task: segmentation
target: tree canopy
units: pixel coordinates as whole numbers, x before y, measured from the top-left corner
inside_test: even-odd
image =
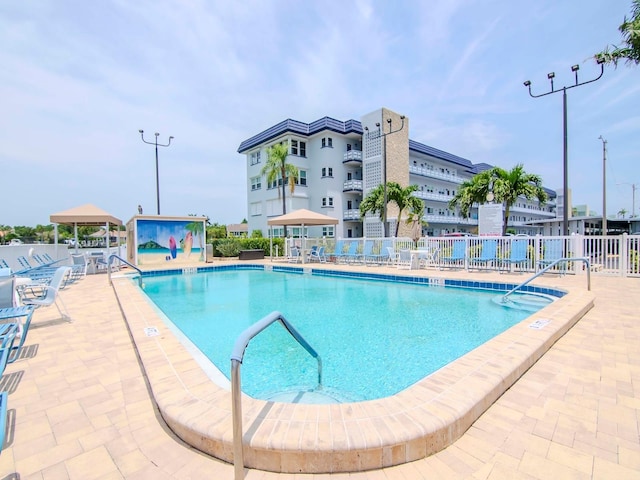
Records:
[[[487,195],[491,192],[494,196],[494,201],[504,204],[502,234],[505,235],[511,206],[517,201],[518,197],[524,197],[530,200],[537,198],[540,203],[546,202],[548,197],[542,186],[542,180],[540,176],[533,174],[529,174],[524,171],[523,165],[519,164],[509,171],[496,167],[482,172],[462,183],[455,196],[449,203],[449,208],[452,210],[458,207],[461,215],[465,217],[469,216],[473,204],[481,204],[487,202]]]
[[[397,237],[400,223],[402,219],[403,213],[407,212],[407,218],[421,218],[424,212],[424,202],[412,194],[419,189],[417,185],[411,185],[405,188],[394,182],[389,182],[386,184],[387,192],[387,205],[392,202],[398,206],[398,218],[396,223],[395,236]],[[384,219],[384,184],[381,184],[369,192],[360,204],[360,214],[362,218],[368,213],[377,213],[382,222]]]
[[[603,51],[596,54],[596,59],[600,59],[607,63],[617,66],[619,61],[624,61],[629,64],[640,64],[640,0],[632,0],[632,15],[629,20],[625,15],[623,23],[619,26],[619,30],[622,36],[622,45],[609,45]]]
[[[266,176],[267,185],[282,179],[281,184],[282,191],[278,191],[279,195],[282,199],[282,215],[286,214],[286,187],[285,183],[289,183],[290,192],[293,196],[296,179],[298,178],[299,172],[296,166],[286,161],[288,154],[288,145],[282,143],[271,146],[267,150],[267,159],[266,163],[262,169],[261,174]],[[284,233],[286,237],[286,226],[284,226]]]

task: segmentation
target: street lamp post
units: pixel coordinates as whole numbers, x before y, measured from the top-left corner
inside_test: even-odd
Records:
[[[391,117],[386,120],[389,126],[389,132],[385,133],[380,131],[380,123],[378,122],[375,124],[378,129],[378,135],[382,137],[383,143],[383,152],[382,156],[383,162],[382,174],[383,194],[383,208],[382,217],[384,234],[384,238],[388,237],[387,207],[387,175],[386,168],[387,164],[386,159],[386,136],[401,131],[404,127],[405,116],[403,114],[400,118],[402,122],[400,128],[392,131],[392,121]],[[368,127],[364,126],[365,131],[369,132]]]
[[[607,149],[606,145],[608,141],[600,135],[599,138],[602,142],[603,152],[603,208],[602,231],[603,236],[607,234],[607,220],[606,197],[606,157]]]
[[[163,147],[170,147],[171,141],[174,137],[170,136],[167,144],[159,144],[158,141],[159,133],[155,133],[155,142],[149,142],[144,139],[144,133],[142,129],[138,131],[141,135],[142,141],[147,144],[155,145],[155,158],[156,180],[156,185],[157,207],[157,215],[160,215],[160,205],[159,182],[159,175],[158,152],[158,146]]]
[[[630,185],[632,188],[632,213],[631,217],[635,219],[635,193],[637,188],[637,184],[634,183],[634,184],[626,182],[620,182],[622,183],[617,183],[617,185]]]
[[[568,220],[569,207],[568,194],[568,141],[567,118],[567,101],[566,90],[594,82],[601,78],[604,72],[604,59],[598,56],[597,61],[601,68],[601,72],[596,78],[583,82],[578,82],[578,75],[579,65],[573,65],[570,70],[575,73],[575,81],[574,85],[564,86],[560,89],[554,89],[554,82],[555,72],[550,72],[547,76],[551,84],[551,90],[545,93],[534,95],[531,89],[531,81],[526,80],[523,85],[528,88],[529,94],[532,98],[539,98],[554,93],[563,92],[563,190],[563,235],[569,235]]]

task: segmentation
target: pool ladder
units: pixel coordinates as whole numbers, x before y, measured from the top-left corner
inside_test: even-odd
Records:
[[[271,324],[279,321],[291,335],[311,356],[317,359],[318,365],[318,385],[322,386],[322,364],[321,359],[317,353],[286,319],[280,312],[274,311],[249,327],[237,338],[231,356],[231,383],[232,405],[233,434],[234,464],[235,480],[241,480],[244,476],[244,467],[242,433],[241,385],[240,368],[246,348],[251,340]]]

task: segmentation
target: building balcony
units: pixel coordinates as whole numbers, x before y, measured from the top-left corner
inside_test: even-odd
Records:
[[[359,209],[348,209],[350,210],[345,210],[343,213],[343,220],[346,221],[356,221],[361,222],[360,211]]]
[[[429,226],[433,226],[435,224],[453,224],[474,225],[478,225],[478,220],[473,218],[467,218],[459,216],[455,216],[451,215],[449,216],[445,215],[429,214],[422,216],[423,220],[429,223]]]
[[[343,160],[343,164],[360,165],[362,164],[362,150],[351,150],[347,151],[344,155]]]
[[[454,197],[451,195],[445,195],[436,193],[432,193],[423,191],[416,191],[413,195],[423,200],[430,200],[432,201],[448,203]]]
[[[464,179],[455,175],[447,174],[436,170],[410,165],[409,170],[410,174],[418,175],[426,177],[439,179],[458,184],[461,184],[464,180]]]
[[[351,192],[362,193],[363,189],[363,181],[361,180],[348,180],[344,182],[343,187],[343,192]]]
[[[556,218],[556,212],[552,212],[544,210],[537,208],[529,208],[523,207],[511,206],[510,211],[512,213],[523,213],[535,216],[538,216],[546,218]]]

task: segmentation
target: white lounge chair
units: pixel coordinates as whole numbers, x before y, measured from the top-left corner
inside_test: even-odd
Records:
[[[37,285],[31,289],[27,284],[26,288],[21,289],[21,300],[24,305],[30,305],[35,308],[44,307],[55,305],[63,319],[71,320],[66,311],[66,307],[63,302],[58,293],[64,283],[71,272],[72,268],[68,266],[64,266],[56,269],[51,281],[48,285]],[[61,310],[59,303],[64,307]]]

